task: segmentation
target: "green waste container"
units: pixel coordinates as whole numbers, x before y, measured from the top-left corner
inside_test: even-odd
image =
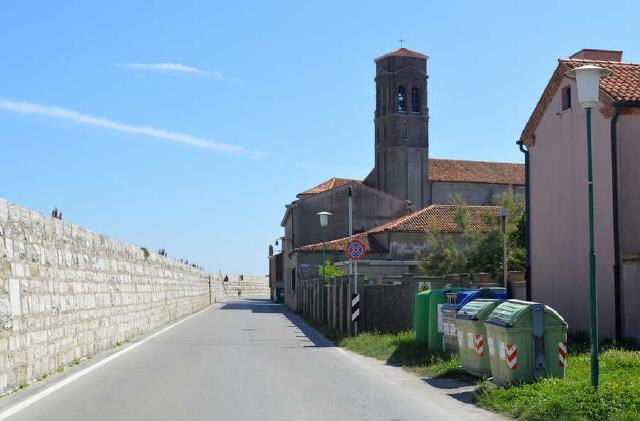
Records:
[[[543,304],[516,300],[509,300],[498,305],[485,321],[491,371],[494,381],[501,386],[518,381],[528,381],[542,377],[555,377],[564,378],[567,352],[567,324],[561,316],[553,309]]]
[[[415,295],[414,318],[414,329],[416,342],[423,343],[427,343],[428,331],[428,318],[429,298],[432,290],[426,290]]]
[[[456,315],[455,324],[457,335],[458,346],[463,370],[473,375],[480,377],[491,377],[491,367],[486,343],[487,337],[484,321],[503,300],[493,299],[476,299],[468,303],[461,308]]]

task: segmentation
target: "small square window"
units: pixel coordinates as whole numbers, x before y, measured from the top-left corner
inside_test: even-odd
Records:
[[[562,111],[566,110],[570,108],[571,108],[571,88],[570,86],[566,86],[566,87],[562,89]]]

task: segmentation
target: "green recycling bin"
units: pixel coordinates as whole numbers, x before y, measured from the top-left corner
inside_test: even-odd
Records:
[[[542,377],[553,377],[564,378],[565,373],[567,350],[567,324],[561,316],[553,309],[543,304],[516,300],[508,300],[497,306],[485,321],[491,371],[494,381],[501,386],[518,381],[529,381]]]
[[[415,295],[414,318],[414,329],[416,342],[427,344],[428,330],[428,316],[429,298],[432,290],[426,290]]]
[[[503,300],[493,299],[476,299],[463,306],[457,313],[455,323],[457,335],[458,346],[463,370],[468,373],[480,377],[491,377],[491,367],[486,343],[487,337],[484,321]]]

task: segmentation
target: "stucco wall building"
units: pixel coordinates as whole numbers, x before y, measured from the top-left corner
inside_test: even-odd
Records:
[[[623,277],[625,256],[632,258],[640,253],[640,171],[637,163],[640,158],[640,114],[637,107],[640,96],[640,64],[621,63],[622,51],[582,50],[570,58],[560,60],[520,138],[528,148],[530,179],[529,189],[530,197],[531,287],[532,299],[553,306],[566,318],[571,329],[589,331],[589,266],[587,166],[585,110],[578,103],[576,82],[563,75],[569,69],[588,64],[612,69],[613,75],[601,81],[599,106],[593,109],[592,116],[595,229],[600,334],[605,338],[616,335],[640,337],[638,303],[640,279],[631,267]],[[619,252],[616,260],[616,232],[614,228],[614,214],[619,218],[618,240]],[[617,148],[612,148],[612,132],[617,136]],[[618,189],[618,202],[614,201],[614,189]],[[617,171],[613,171],[614,162],[617,158]],[[618,179],[616,184],[613,178],[615,173]],[[621,275],[616,277],[616,267]]]

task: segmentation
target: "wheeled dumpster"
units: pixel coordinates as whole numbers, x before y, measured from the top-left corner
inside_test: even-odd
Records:
[[[493,299],[477,299],[466,303],[457,313],[455,321],[456,335],[456,339],[461,359],[462,367],[466,372],[479,377],[491,377],[491,367],[486,342],[487,334],[485,330],[485,320],[503,300]]]
[[[479,298],[490,299],[495,299],[506,300],[507,296],[505,288],[485,288],[478,290],[465,290],[457,292],[457,298],[455,304],[446,304],[441,307],[442,330],[444,346],[444,350],[448,352],[454,353],[458,351],[458,344],[456,322],[456,316],[459,310],[471,301]]]
[[[567,352],[567,324],[561,316],[553,309],[543,304],[516,300],[510,300],[502,303],[493,310],[485,322],[492,377],[497,384],[504,385],[518,381],[528,381],[542,377],[555,377],[564,378]]]

